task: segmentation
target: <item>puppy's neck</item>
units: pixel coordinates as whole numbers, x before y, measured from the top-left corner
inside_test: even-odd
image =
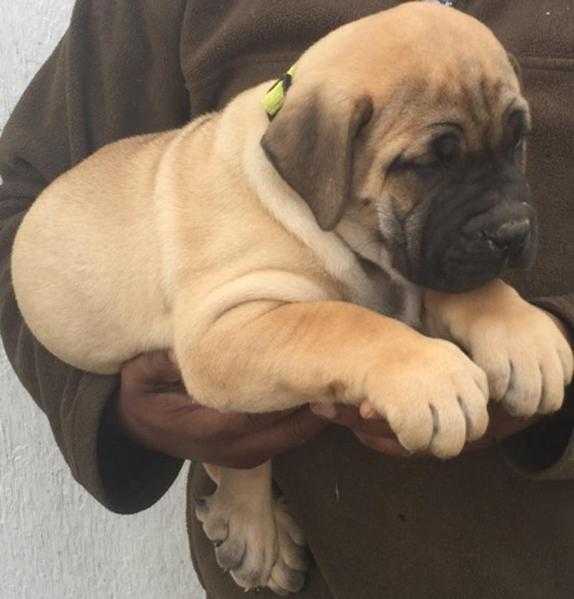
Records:
[[[414,325],[418,322],[420,302],[416,288],[408,283],[390,267],[390,261],[385,256],[375,255],[374,246],[368,238],[368,232],[353,224],[350,219],[345,219],[335,231],[327,232],[321,229],[306,202],[282,179],[266,156],[260,143],[262,137],[268,125],[268,118],[261,106],[261,97],[269,87],[269,81],[238,96],[223,113],[216,141],[220,156],[224,156],[235,170],[239,168],[245,173],[248,184],[259,199],[262,206],[286,229],[312,250],[324,269],[349,292],[347,300]],[[365,259],[376,267],[366,266]]]
[[[345,214],[335,231],[340,237],[359,258],[363,268],[371,278],[377,281],[377,285],[383,298],[383,306],[381,312],[417,328],[420,326],[421,306],[421,289],[407,280],[392,264],[392,258],[385,244],[381,242],[376,232],[365,227],[354,215],[352,211]]]

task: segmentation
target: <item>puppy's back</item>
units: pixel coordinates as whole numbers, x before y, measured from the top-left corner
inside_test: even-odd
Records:
[[[42,344],[61,359],[80,368],[102,373],[116,372],[122,360],[134,355],[134,331],[148,331],[150,350],[166,335],[167,319],[163,317],[161,285],[159,241],[155,232],[153,201],[154,180],[158,165],[166,148],[180,131],[127,138],[103,148],[52,183],[39,197],[26,215],[17,233],[12,254],[12,275],[17,302],[27,324]]]

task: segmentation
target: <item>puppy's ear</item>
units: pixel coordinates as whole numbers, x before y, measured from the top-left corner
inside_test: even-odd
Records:
[[[296,97],[289,103],[289,98],[269,126],[261,141],[265,153],[283,179],[307,202],[322,230],[331,230],[335,228],[343,213],[351,192],[354,141],[360,129],[371,118],[372,106],[370,98],[336,98],[327,94],[315,93],[304,98]]]
[[[512,53],[508,52],[507,54],[510,63],[518,79],[520,86],[523,87],[522,69],[518,60]]]

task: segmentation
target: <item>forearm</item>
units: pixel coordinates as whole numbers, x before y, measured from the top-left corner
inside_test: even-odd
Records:
[[[458,348],[450,342],[426,337],[402,323],[350,303],[334,301],[319,302],[278,304],[252,302],[226,312],[194,339],[193,327],[186,326],[185,318],[176,318],[174,323],[176,356],[188,391],[198,402],[219,410],[261,412],[287,408],[310,402],[339,402],[371,409],[385,419],[403,447],[410,451],[428,450],[437,457],[452,457],[461,451],[466,440],[475,440],[483,434],[487,425],[487,386],[485,374]],[[176,311],[185,310],[185,302]]]
[[[132,513],[140,511],[155,503],[171,485],[183,465],[184,461],[146,448],[129,435],[122,424],[117,412],[117,391],[105,403],[99,425],[97,440],[97,452],[100,476],[107,507],[119,513]]]
[[[385,339],[389,339],[388,350],[393,346],[400,352],[400,339],[404,338],[409,345],[420,335],[397,321],[381,316],[348,302],[324,302],[279,304],[267,302],[240,306],[228,312],[211,325],[202,337],[190,345],[185,325],[177,320],[176,356],[189,392],[199,401],[213,408],[252,412],[261,412],[288,408],[310,401],[334,401],[357,404],[366,391],[360,387],[361,373],[373,362]]]

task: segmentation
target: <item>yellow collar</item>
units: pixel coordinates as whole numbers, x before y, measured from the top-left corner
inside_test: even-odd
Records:
[[[282,78],[275,82],[274,84],[265,95],[262,102],[264,108],[270,120],[272,120],[282,107],[284,103],[286,93],[291,85],[295,68],[293,65],[285,74]]]

